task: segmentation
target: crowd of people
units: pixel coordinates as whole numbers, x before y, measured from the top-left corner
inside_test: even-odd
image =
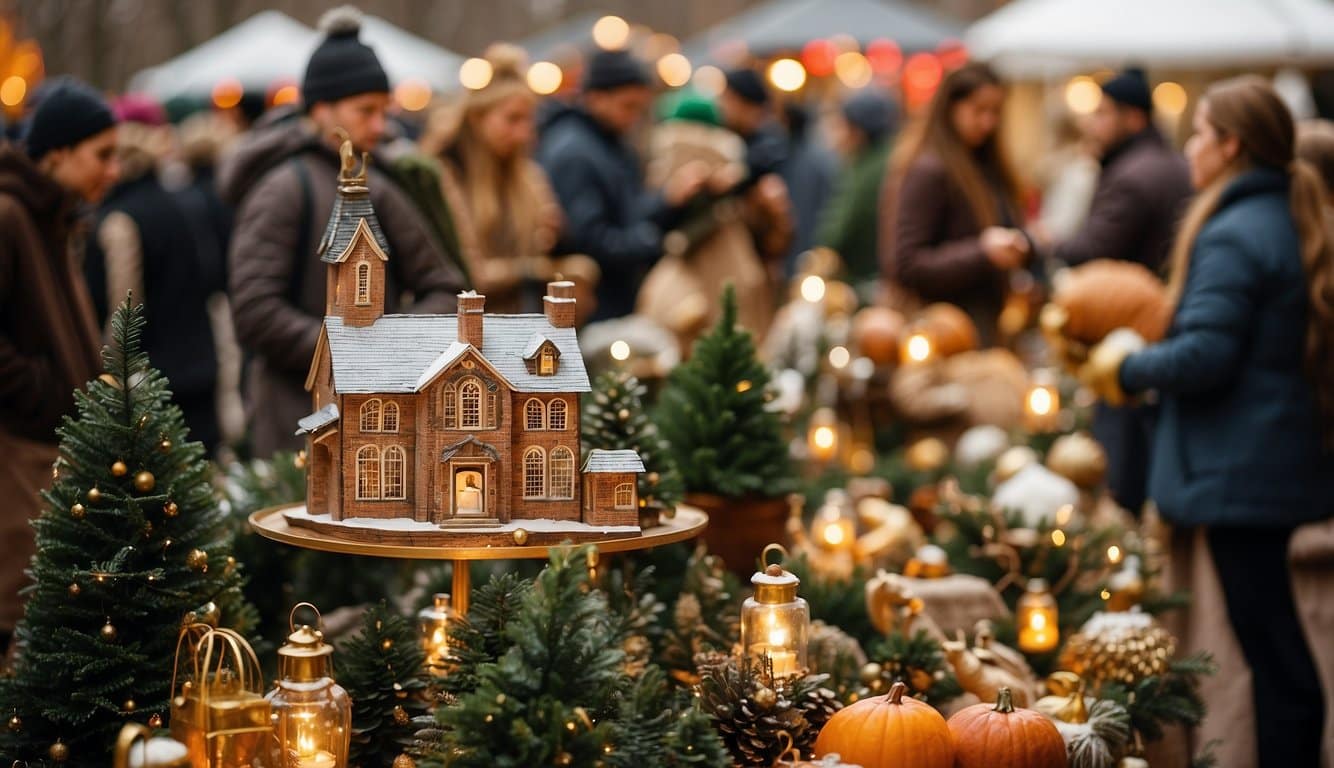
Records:
[[[1046,283],[1053,267],[1109,258],[1137,262],[1162,275],[1177,310],[1167,338],[1151,346],[1120,335],[1095,349],[1082,375],[1102,399],[1095,430],[1111,455],[1111,490],[1122,505],[1136,511],[1149,499],[1177,526],[1204,526],[1233,628],[1254,674],[1261,765],[1314,765],[1324,704],[1292,600],[1285,551],[1296,526],[1334,513],[1334,233],[1334,129],[1326,122],[1299,126],[1270,86],[1256,77],[1222,81],[1200,99],[1184,157],[1156,127],[1150,81],[1132,68],[1102,83],[1102,104],[1079,127],[1068,167],[1094,170],[1096,182],[1063,186],[1038,205],[1007,158],[1001,130],[1006,84],[984,63],[968,63],[946,74],[929,105],[901,133],[898,103],[877,85],[854,93],[819,115],[778,101],[755,69],[731,70],[720,97],[674,97],[649,133],[642,130],[657,95],[647,67],[625,50],[590,54],[576,95],[543,100],[526,84],[522,50],[504,44],[487,50],[491,79],[440,110],[418,131],[393,112],[389,79],[374,50],[360,40],[355,16],[331,18],[304,74],[301,105],[254,111],[239,122],[206,113],[171,127],[160,105],[134,94],[111,100],[68,77],[47,81],[13,139],[0,144],[0,449],[1,517],[0,648],[21,611],[17,593],[33,542],[29,525],[56,454],[56,426],[73,408],[72,392],[97,375],[109,315],[128,293],[147,308],[146,349],[168,377],[193,435],[212,450],[239,442],[256,457],[298,447],[293,426],[310,408],[304,385],[326,305],[324,264],[315,255],[332,208],[343,141],[372,158],[368,187],[390,255],[388,311],[451,312],[459,291],[475,287],[493,312],[534,311],[546,280],[561,273],[580,285],[582,322],[644,313],[686,342],[711,322],[722,283],[739,286],[741,321],[762,336],[802,253],[816,245],[832,249],[865,298],[907,311],[928,302],[952,302],[971,316],[985,344],[997,344],[1002,306],[1016,282]]]

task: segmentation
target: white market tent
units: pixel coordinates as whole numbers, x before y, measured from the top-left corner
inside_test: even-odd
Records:
[[[1035,79],[1057,77],[1100,68],[1137,64],[1153,68],[1177,70],[1237,69],[1285,65],[1321,66],[1334,64],[1334,0],[1016,0],[971,25],[963,39],[972,56],[990,62],[1007,77]]]
[[[207,98],[217,83],[230,77],[238,80],[246,90],[264,91],[276,81],[299,82],[311,52],[321,38],[317,31],[280,12],[270,10],[258,13],[197,47],[159,65],[139,72],[130,81],[129,90],[147,93],[161,100],[189,96]],[[374,16],[365,16],[360,38],[374,48],[394,84],[413,78],[424,79],[435,91],[444,92],[458,88],[457,73],[463,57]]]

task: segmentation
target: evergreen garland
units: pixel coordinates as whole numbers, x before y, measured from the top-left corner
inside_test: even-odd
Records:
[[[17,629],[18,655],[12,677],[0,679],[0,709],[11,725],[0,733],[0,752],[9,760],[40,766],[50,760],[68,767],[103,766],[122,725],[168,716],[172,667],[179,629],[184,615],[213,601],[224,624],[247,632],[255,617],[241,595],[242,575],[231,552],[232,536],[211,484],[202,445],[189,441],[180,409],[171,403],[167,379],[150,364],[140,342],[145,324],[142,308],[126,302],[113,314],[112,344],[102,352],[105,373],[76,395],[77,417],[64,419],[53,488],[43,493],[45,507],[35,522],[37,550],[31,565],[26,613]]]
[[[1107,698],[1124,705],[1130,714],[1133,729],[1146,741],[1151,742],[1162,738],[1165,726],[1176,724],[1194,726],[1201,723],[1206,713],[1206,706],[1199,692],[1200,677],[1214,674],[1218,668],[1209,654],[1203,652],[1170,662],[1166,673],[1143,678],[1131,686],[1120,684],[1107,684],[1094,694],[1100,698]]]
[[[581,437],[585,458],[591,449],[634,449],[639,455],[646,469],[638,478],[638,496],[647,507],[657,510],[671,510],[681,501],[684,491],[680,473],[655,424],[650,420],[645,403],[647,388],[626,369],[607,370],[595,378],[591,396],[584,398],[581,422]]]
[[[770,408],[769,372],[757,359],[751,334],[736,325],[737,308],[734,289],[729,284],[722,293],[723,313],[713,330],[694,344],[690,359],[672,370],[654,418],[681,473],[687,492],[715,494],[734,498],[755,495],[770,497],[781,495],[791,489],[793,475],[779,415]]]
[[[351,765],[367,768],[389,765],[393,759],[411,746],[415,729],[411,720],[428,709],[422,694],[427,686],[423,673],[426,656],[415,625],[382,602],[366,611],[360,631],[341,644],[339,682],[348,692],[353,704],[353,714],[350,759]]]

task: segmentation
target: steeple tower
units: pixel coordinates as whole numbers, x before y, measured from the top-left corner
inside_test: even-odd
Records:
[[[340,150],[341,165],[338,190],[331,215],[317,251],[322,261],[329,265],[326,315],[342,317],[345,324],[352,326],[368,326],[383,315],[386,284],[386,266],[389,248],[371,203],[367,183],[369,155],[363,152],[359,168],[351,143],[345,139]]]

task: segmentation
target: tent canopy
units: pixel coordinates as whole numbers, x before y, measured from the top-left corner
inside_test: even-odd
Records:
[[[591,31],[596,21],[606,14],[600,11],[587,11],[547,27],[536,33],[522,40],[519,44],[528,54],[532,61],[549,60],[570,49],[581,51],[591,50],[593,43]]]
[[[163,101],[178,97],[208,97],[217,82],[234,77],[248,91],[263,91],[277,81],[299,82],[311,53],[321,37],[318,32],[280,12],[269,10],[257,14],[191,50],[157,66],[139,72],[131,80],[129,90],[147,93]],[[365,16],[362,23],[361,39],[374,48],[393,84],[411,78],[422,78],[436,91],[449,91],[458,87],[457,73],[463,57],[374,16]]]
[[[717,46],[734,41],[742,41],[751,55],[763,56],[782,51],[795,51],[814,39],[851,35],[862,46],[878,38],[892,39],[905,52],[935,50],[941,43],[960,37],[964,28],[959,24],[898,0],[839,0],[833,3],[822,0],[770,0],[731,18],[688,41],[683,51],[693,62],[708,59]]]
[[[965,42],[972,56],[990,61],[1007,76],[1035,78],[1066,75],[1079,71],[1136,64],[1151,67],[1189,70],[1298,64],[1319,65],[1334,63],[1334,2],[1327,0],[1072,0],[1017,0],[976,22],[966,33]]]

